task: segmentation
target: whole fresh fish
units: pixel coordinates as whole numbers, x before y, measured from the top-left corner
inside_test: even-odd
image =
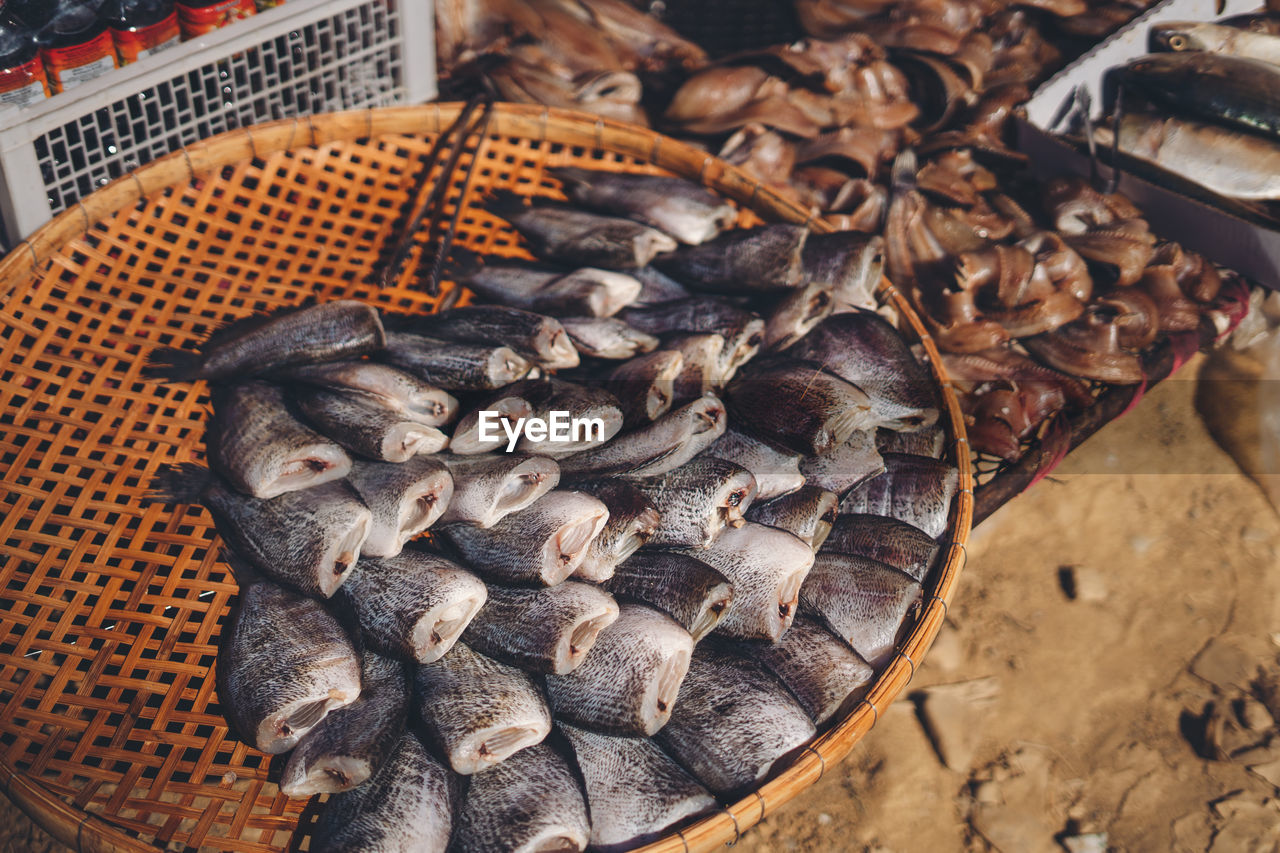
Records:
[[[797,287],[804,281],[802,251],[808,235],[807,229],[790,224],[773,224],[751,229],[732,229],[698,246],[685,246],[652,259],[655,267],[694,290],[737,295],[746,292],[769,291]]]
[[[450,560],[425,550],[409,549],[392,558],[363,560],[344,590],[344,596],[355,614],[366,642],[381,653],[411,659],[424,664],[437,660],[449,651],[488,599],[486,587],[478,577]]]
[[[430,383],[451,391],[477,391],[494,390],[522,378],[528,374],[533,364],[508,346],[467,343],[441,340],[403,332],[389,332],[383,357],[392,364]]]
[[[591,584],[568,581],[549,588],[533,588],[490,586],[486,604],[468,626],[463,640],[472,648],[495,659],[535,672],[561,674],[572,671],[587,657],[600,633],[618,618],[618,606],[610,595]]]
[[[630,477],[645,477],[665,474],[686,464],[723,434],[727,420],[724,404],[713,395],[706,395],[662,416],[650,424],[620,435],[606,446],[559,459],[562,474],[565,478],[610,475],[624,475]]]
[[[786,349],[805,336],[832,313],[836,304],[829,284],[814,279],[804,285],[789,291],[768,311],[763,343],[765,349],[774,351]]]
[[[406,543],[430,527],[443,513],[451,501],[454,489],[453,479],[445,465],[432,456],[417,456],[399,464],[358,460],[354,462],[347,480],[371,512],[371,528],[361,552],[368,557],[389,557],[397,555]]]
[[[525,238],[534,254],[544,260],[572,265],[620,270],[636,269],[645,266],[659,253],[674,250],[678,244],[672,237],[651,227],[631,220],[590,213],[566,205],[539,200],[531,206],[525,204],[525,198],[509,191],[494,191],[484,205],[488,212],[508,222]]]
[[[763,639],[774,643],[787,631],[795,616],[801,587],[814,561],[814,552],[804,541],[788,532],[762,524],[748,522],[739,527],[727,530],[707,549],[696,552],[694,556],[721,572],[734,587],[733,600],[717,628],[719,634],[740,639]]]
[[[718,390],[722,387],[721,376],[722,357],[726,346],[725,338],[717,333],[674,333],[663,337],[661,351],[677,351],[682,357],[681,369],[672,384],[672,396],[675,401],[686,401]]]
[[[213,395],[214,408],[205,437],[210,467],[221,474],[233,486],[244,493],[263,499],[341,479],[350,471],[351,459],[341,446],[304,425],[289,413],[282,388],[265,382],[251,381],[228,388],[217,388]]]
[[[931,427],[909,432],[903,432],[882,428],[876,431],[875,445],[877,450],[882,453],[888,452],[927,456],[942,459],[945,453],[946,431],[936,423]],[[956,375],[950,374],[954,380]]]
[[[854,431],[872,428],[878,421],[871,400],[862,390],[841,378],[824,371],[818,363],[779,358],[754,363],[731,383],[727,390],[729,410],[746,427],[769,442],[806,456],[831,453],[850,438]]]
[[[579,364],[579,355],[563,325],[555,318],[515,308],[498,305],[472,305],[404,319],[404,330],[437,339],[468,343],[473,342],[508,346],[543,367],[551,369],[573,368]]]
[[[196,352],[162,347],[150,353],[145,371],[148,376],[168,380],[219,380],[262,375],[304,364],[352,358],[378,350],[385,344],[384,332],[378,312],[373,307],[354,300],[336,300],[299,308],[253,316],[234,322],[210,335]]]
[[[823,549],[828,552],[858,555],[884,563],[906,574],[922,584],[940,552],[940,545],[934,538],[906,522],[883,516],[860,514],[844,514],[836,518]]]
[[[391,408],[399,410],[427,426],[441,427],[453,421],[457,415],[458,401],[445,391],[391,366],[373,361],[353,361],[349,360],[305,365],[293,368],[283,374],[282,378],[339,391],[369,395]]]
[[[815,551],[822,546],[831,530],[839,509],[839,497],[834,493],[814,485],[806,485],[796,491],[763,503],[756,502],[745,515],[748,521],[766,525],[783,530],[801,539]]]
[[[653,351],[659,344],[659,338],[634,328],[622,320],[611,317],[563,317],[561,321],[567,333],[578,351],[591,357],[614,360],[622,360]]]
[[[438,457],[448,468],[455,484],[453,496],[437,523],[442,524],[466,523],[484,528],[491,527],[508,515],[527,508],[556,487],[560,478],[559,466],[554,460],[541,456],[502,453],[461,456],[449,454]]]
[[[655,736],[659,746],[715,793],[724,794],[745,789],[764,778],[776,762],[803,746],[816,732],[808,715],[780,683],[758,663],[703,642],[695,652],[670,722]]]
[[[774,644],[744,643],[737,645],[738,652],[761,663],[780,680],[797,700],[816,724],[821,724],[832,717],[849,699],[871,683],[875,671],[858,654],[815,620],[802,616],[797,618],[780,640]]]
[[[635,604],[621,604],[617,621],[600,632],[590,654],[571,672],[561,675],[547,675],[546,685],[552,708],[559,719],[605,733],[628,736],[651,736],[665,725],[672,712],[680,685],[685,676],[694,644],[690,633],[665,614],[651,608]]]
[[[436,453],[448,445],[448,436],[436,428],[428,426],[398,410],[385,405],[377,398],[366,395],[346,393],[312,386],[300,386],[294,392],[293,397],[300,413],[316,430],[340,444],[350,452],[368,459],[397,463],[404,462],[415,455]]]
[[[620,564],[612,577],[604,583],[604,588],[612,594],[625,600],[643,603],[668,615],[689,632],[695,644],[717,626],[728,611],[734,597],[733,586],[723,574],[695,557],[677,552],[642,549]]]
[[[1208,22],[1186,21],[1164,21],[1151,23],[1149,37],[1153,47],[1159,50],[1182,52],[1200,51],[1230,55],[1267,62],[1273,64],[1280,64],[1280,37],[1274,35]]]
[[[714,796],[647,738],[615,737],[559,722],[558,728],[569,742],[584,783],[587,803],[591,818],[590,846],[601,851],[624,851],[655,839],[663,831],[687,818],[714,810],[717,806]]]
[[[408,701],[407,675],[403,662],[365,650],[361,664],[361,694],[353,703],[332,712],[306,734],[290,754],[279,783],[281,792],[290,797],[308,797],[320,793],[333,794],[360,786],[378,772],[396,746],[405,729]]]
[[[590,834],[587,807],[578,781],[566,760],[547,744],[537,744],[521,751],[495,767],[471,778],[468,793],[457,819],[457,829],[451,849],[463,853],[487,853],[498,850],[516,853],[574,853],[587,847]]]
[[[800,455],[779,450],[773,446],[739,429],[727,428],[722,435],[706,448],[707,455],[729,460],[749,470],[756,479],[758,489],[756,501],[765,501],[794,491],[805,485],[805,478],[800,469]]]
[[[185,464],[160,470],[151,484],[153,498],[167,503],[204,505],[213,517],[218,532],[237,557],[271,579],[317,597],[329,598],[349,578],[372,526],[371,512],[345,481],[332,482],[265,500],[245,496],[197,465]]]
[[[881,236],[870,236],[850,231],[843,231],[831,234],[811,234],[802,251],[802,261],[805,274],[809,280],[828,284],[837,309],[859,308],[873,310],[876,306],[875,290],[882,276],[884,243]]]
[[[617,315],[633,327],[652,334],[663,335],[672,332],[719,334],[724,340],[715,368],[716,381],[727,381],[739,367],[755,356],[764,340],[765,322],[761,317],[716,297],[696,296],[650,305],[641,305],[625,308]]]
[[[1271,140],[1252,133],[1238,131],[1214,124],[1128,112],[1124,114],[1119,125],[1119,147],[1121,151],[1151,163],[1174,174],[1183,176],[1222,196],[1248,200],[1280,200],[1280,146]],[[1100,127],[1095,133],[1102,146],[1111,146],[1115,130]]]
[[[622,479],[610,478],[595,480],[575,480],[574,488],[600,499],[609,510],[609,518],[601,532],[592,542],[586,558],[574,573],[574,577],[596,583],[606,581],[613,576],[618,564],[627,559],[652,538],[660,523],[660,517],[654,504],[636,487]]]
[[[876,447],[875,434],[872,430],[855,430],[847,440],[831,452],[818,456],[804,457],[798,465],[807,483],[842,495],[859,484],[881,474],[885,469],[882,457]]]
[[[414,697],[425,732],[445,757],[454,772],[469,775],[493,768],[519,751],[542,741],[550,731],[551,716],[541,690],[530,674],[476,652],[463,643],[456,643],[447,655],[431,663],[417,665],[414,671]]]
[[[624,415],[624,425],[632,427],[655,420],[669,411],[674,399],[676,381],[684,372],[684,354],[674,350],[660,350],[632,358],[618,365],[602,383],[620,402]]]
[[[821,364],[824,369],[855,385],[867,395],[880,425],[896,429],[914,429],[928,427],[937,421],[938,405],[928,374],[911,353],[903,339],[889,323],[873,311],[857,311],[838,314],[828,318],[786,353],[793,358],[807,359]]]
[[[478,256],[461,253],[455,248],[453,255],[459,258],[459,264],[449,272],[455,278],[484,299],[524,310],[558,316],[608,317],[635,299],[641,293],[641,283],[633,276],[615,271],[584,267],[571,272],[521,260],[492,258],[480,263]]]
[[[360,658],[339,621],[319,602],[267,581],[248,578],[242,572],[239,599],[228,627],[221,635],[217,665],[219,701],[234,729],[247,742],[264,753],[279,754],[289,751],[331,711],[353,703],[361,692]]]
[[[959,471],[948,462],[927,457],[887,453],[882,456],[886,469],[884,473],[854,488],[842,499],[840,513],[866,513],[892,517],[913,525],[936,539],[946,532],[952,501],[958,489]]]
[[[609,442],[623,427],[623,414],[619,402],[608,390],[594,385],[573,383],[558,379],[524,380],[509,387],[508,391],[528,401],[534,410],[531,419],[541,419],[549,424],[547,434],[538,440],[525,432],[516,445],[517,450],[556,457],[583,452],[592,452]],[[557,423],[569,440],[556,436]]]
[[[469,455],[492,452],[503,449],[509,441],[508,429],[514,430],[516,422],[526,419],[534,413],[530,402],[520,397],[503,393],[495,398],[491,398],[482,406],[469,412],[460,419],[449,442],[449,453],[457,455]],[[480,417],[485,412],[493,413],[485,416],[490,422],[486,439],[480,436]],[[497,423],[497,429],[492,428],[492,423]],[[501,425],[505,420],[507,427]]]
[[[317,853],[346,853],[357,850],[373,850],[400,853],[445,853],[453,830],[455,813],[461,805],[461,787],[456,776],[429,754],[413,732],[405,732],[400,737],[386,762],[372,779],[362,786],[330,797],[326,802],[311,840],[311,849]]]
[[[584,493],[563,490],[549,492],[525,509],[508,515],[487,528],[455,523],[442,529],[444,537],[473,569],[483,576],[496,582],[536,584],[554,586],[569,577],[588,556],[590,543],[600,534],[608,519],[608,509],[601,501]]]
[[[818,554],[807,579],[800,591],[800,608],[802,613],[819,619],[873,666],[879,668],[892,657],[898,637],[907,615],[921,599],[921,585],[909,576],[887,565],[864,557],[824,551]]]
[[[1151,54],[1132,61],[1112,72],[1125,89],[1179,115],[1227,125],[1265,135],[1274,140],[1280,137],[1280,68],[1267,62],[1224,54],[1201,52]],[[1188,176],[1198,180],[1196,173],[1191,171]]]
[[[630,218],[658,229],[686,244],[700,244],[714,237],[736,221],[737,214],[733,207],[710,191],[683,179],[664,176],[620,173],[572,168],[551,169],[551,176],[561,181],[563,189],[571,202],[603,213]]]
[[[661,521],[649,545],[681,546],[698,549],[707,548],[727,527],[740,526],[755,496],[757,488],[755,479],[747,469],[726,460],[703,456],[695,459],[667,473],[635,479],[634,484],[656,505]]]

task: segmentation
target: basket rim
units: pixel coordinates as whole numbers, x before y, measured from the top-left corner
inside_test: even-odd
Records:
[[[886,278],[880,281],[879,295],[893,304],[919,341],[942,398],[944,417],[951,431],[950,456],[959,469],[959,487],[943,547],[946,553],[926,591],[925,602],[907,637],[861,702],[841,722],[826,730],[765,783],[735,803],[640,848],[635,853],[686,853],[708,851],[741,838],[741,834],[821,778],[828,762],[843,759],[878,720],[879,713],[903,691],[942,626],[967,558],[966,546],[973,521],[973,477],[963,417],[955,390],[945,371],[937,347],[915,311]],[[80,200],[31,234],[0,260],[0,307],[8,302],[18,282],[40,273],[48,260],[111,215],[169,187],[186,186],[226,166],[289,150],[396,134],[439,134],[462,111],[461,103],[434,103],[328,113],[284,119],[226,132],[176,150],[126,174]],[[574,111],[535,105],[496,103],[488,135],[593,148],[631,156],[700,183],[750,209],[826,234],[836,230],[827,222],[780,193],[706,151],[642,127]],[[156,849],[112,824],[108,817],[74,807],[5,761],[0,761],[0,788],[32,819],[60,841],[80,851],[152,851]]]

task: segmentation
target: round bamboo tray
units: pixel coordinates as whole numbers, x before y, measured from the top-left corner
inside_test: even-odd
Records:
[[[82,852],[204,848],[239,851],[297,849],[306,835],[316,804],[283,797],[274,782],[281,766],[229,735],[217,703],[212,676],[219,630],[238,587],[214,550],[208,516],[198,507],[182,512],[144,500],[150,477],[161,465],[202,459],[206,386],[145,381],[140,371],[147,353],[156,346],[192,346],[226,320],[312,298],[354,297],[397,311],[431,311],[441,301],[414,288],[414,264],[386,291],[364,283],[414,184],[412,167],[424,157],[432,139],[458,115],[459,104],[342,113],[281,121],[230,132],[162,158],[104,187],[53,220],[0,261],[0,305],[5,333],[0,363],[3,553],[0,574],[0,788],[55,837]],[[490,186],[526,193],[555,193],[543,170],[562,165],[669,172],[698,181],[737,203],[743,226],[765,219],[806,223],[809,214],[741,172],[694,148],[639,128],[546,108],[500,105],[479,150],[475,181],[462,205]],[[930,578],[925,605],[902,647],[862,702],[751,795],[647,847],[649,851],[707,851],[737,836],[812,783],[852,748],[905,686],[942,624],[962,567],[972,512],[972,481],[960,410],[931,340],[905,302],[885,281],[880,295],[898,306],[908,335],[920,340],[941,390],[960,484],[942,559]],[[477,209],[464,209],[458,241],[472,250],[521,254],[513,231]],[[458,203],[459,173],[450,204]]]

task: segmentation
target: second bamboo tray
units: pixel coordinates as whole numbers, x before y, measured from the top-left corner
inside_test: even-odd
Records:
[[[396,286],[383,290],[364,284],[413,186],[412,169],[460,107],[445,104],[325,115],[233,131],[163,158],[103,188],[52,221],[0,262],[0,456],[2,460],[0,586],[0,788],[57,838],[80,851],[228,850],[274,851],[301,846],[316,806],[279,794],[269,759],[228,734],[214,690],[215,647],[237,585],[216,554],[207,513],[150,504],[143,496],[160,465],[201,460],[208,399],[204,383],[167,385],[142,379],[144,357],[154,346],[193,346],[227,320],[316,298],[356,298],[399,312],[435,311],[440,301],[416,289],[412,263]],[[769,219],[829,228],[748,176],[699,150],[640,128],[541,107],[501,105],[481,146],[475,184],[460,200],[460,176],[450,199],[464,207],[458,243],[479,252],[522,254],[511,228],[470,205],[483,190],[503,186],[525,194],[555,194],[546,169],[566,165],[681,174],[736,202],[742,226]],[[702,851],[730,841],[818,779],[827,767],[847,754],[909,681],[941,625],[960,573],[972,515],[972,480],[959,406],[931,341],[905,302],[886,283],[880,295],[898,306],[907,336],[921,342],[944,401],[951,459],[960,469],[960,484],[941,558],[927,583],[925,604],[909,635],[865,698],[751,795],[645,848],[651,851]]]

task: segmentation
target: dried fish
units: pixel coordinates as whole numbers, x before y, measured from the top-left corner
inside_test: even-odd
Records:
[[[908,614],[921,598],[921,585],[909,576],[887,565],[865,557],[823,551],[818,554],[799,596],[801,613],[818,618],[874,667],[882,667],[892,655]]]
[[[657,506],[661,522],[649,544],[698,548],[708,548],[726,527],[741,526],[744,514],[749,508],[757,490],[755,479],[748,470],[728,461],[704,455],[666,473],[637,479],[632,482]]]
[[[525,509],[556,487],[560,478],[560,469],[556,462],[546,457],[512,453],[498,454],[480,454],[468,456],[442,455],[438,457],[448,467],[455,484],[453,497],[438,522],[442,524],[463,523],[476,525],[483,528],[491,527],[509,514]]]
[[[735,209],[712,192],[683,179],[663,176],[597,171],[572,168],[553,169],[551,175],[562,182],[565,193],[572,202],[603,213],[631,218],[660,230],[687,244],[700,244],[714,237],[722,230],[733,224],[737,216]]]
[[[325,388],[303,386],[295,390],[293,397],[300,413],[319,432],[337,442],[350,452],[369,459],[401,464],[417,454],[430,454],[445,449],[449,437],[439,430],[384,404],[376,397],[330,390]]]
[[[533,672],[565,674],[580,665],[591,650],[601,630],[612,624],[618,617],[618,606],[609,594],[590,584],[568,581],[552,587],[537,589],[489,585],[487,602],[467,627],[464,640],[471,648],[496,659]]]
[[[886,472],[854,488],[842,499],[840,513],[867,513],[888,516],[910,523],[936,539],[946,532],[952,501],[958,489],[959,470],[949,463],[929,457],[887,453],[883,455]]]
[[[457,414],[458,401],[445,391],[391,366],[372,361],[338,361],[294,367],[280,377],[333,390],[373,396],[387,406],[398,410],[428,426],[441,427],[453,421]]]
[[[668,615],[688,631],[696,643],[719,624],[733,601],[733,586],[723,574],[695,557],[676,552],[642,549],[619,565],[612,578],[604,582],[604,588],[616,596],[648,605]]]
[[[698,246],[686,246],[653,259],[654,266],[693,289],[703,291],[736,294],[746,291],[767,291],[797,287],[804,281],[804,271],[801,255],[808,233],[807,229],[792,225],[777,224],[751,229],[734,229]]]
[[[452,499],[454,484],[447,467],[439,460],[430,456],[418,456],[400,464],[362,461],[355,461],[347,480],[369,509],[372,517],[370,531],[362,547],[362,553],[369,557],[389,557],[397,555],[406,543],[430,527],[442,515]]]
[[[750,434],[737,429],[727,428],[724,433],[704,450],[707,455],[728,460],[742,466],[751,472],[757,483],[756,501],[763,501],[795,491],[804,485],[805,479],[800,470],[800,455],[780,450]]]
[[[862,514],[844,514],[836,518],[822,551],[858,555],[887,564],[922,583],[936,560],[941,548],[936,539],[904,521],[882,516]]]
[[[384,357],[394,365],[430,383],[452,391],[468,390],[479,391],[496,389],[524,377],[532,369],[533,364],[506,345],[465,344],[401,332],[387,333],[387,342]]]
[[[687,463],[723,435],[727,419],[723,403],[713,395],[705,395],[659,418],[650,424],[619,436],[606,446],[558,460],[565,478],[610,475],[624,475],[630,477],[649,477],[667,473]]]
[[[581,353],[592,357],[616,360],[629,359],[637,355],[653,351],[659,344],[659,338],[636,329],[620,319],[608,317],[563,317],[561,321],[570,338]]]
[[[579,364],[579,356],[564,327],[557,319],[516,308],[494,305],[473,305],[414,317],[402,321],[403,330],[438,339],[467,343],[473,342],[508,346],[541,366],[552,369],[572,368]]]
[[[616,567],[651,539],[660,524],[660,517],[654,504],[635,486],[618,477],[598,480],[574,480],[574,488],[600,499],[609,510],[609,518],[600,534],[591,544],[586,558],[574,573],[574,577],[597,583],[606,581],[614,575]]]
[[[803,455],[817,455],[831,452],[850,438],[854,431],[874,427],[880,421],[870,398],[858,387],[822,369],[819,363],[791,359],[772,358],[766,361],[757,361],[731,383],[727,391],[730,412],[751,430],[771,442]]]
[[[834,493],[813,485],[806,485],[796,491],[763,503],[756,502],[746,514],[746,520],[784,530],[799,538],[816,551],[823,543],[831,530],[839,508],[839,497]]]

